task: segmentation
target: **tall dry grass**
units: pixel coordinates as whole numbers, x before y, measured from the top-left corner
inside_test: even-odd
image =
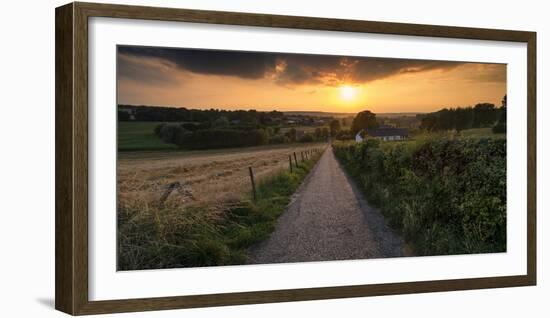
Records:
[[[320,152],[310,155],[310,160],[302,164],[300,152],[320,148],[319,145],[299,145],[286,147],[265,147],[232,152],[214,151],[155,156],[150,154],[119,160],[118,169],[118,270],[240,264],[246,261],[245,248],[269,234],[273,229],[275,220],[283,210],[292,194],[320,156]],[[258,199],[255,203],[250,200],[251,184],[248,170],[249,166],[253,167],[258,190]],[[160,204],[159,199],[171,182],[180,182],[183,186],[173,191],[166,202]],[[293,173],[289,173],[288,155],[296,152],[300,168],[295,168]]]

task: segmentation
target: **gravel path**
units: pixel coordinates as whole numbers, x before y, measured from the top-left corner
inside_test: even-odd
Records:
[[[275,230],[268,239],[249,250],[249,263],[253,264],[356,259],[391,257],[404,256],[404,244],[402,239],[388,227],[379,211],[369,206],[364,197],[345,173],[329,147],[295,194],[287,209],[279,219]]]

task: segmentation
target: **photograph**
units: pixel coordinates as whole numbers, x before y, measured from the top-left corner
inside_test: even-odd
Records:
[[[387,258],[497,253],[507,253],[507,64],[472,61],[423,60],[376,56],[355,56],[122,45],[116,47],[116,105],[104,105],[117,114],[116,210],[117,238],[117,271],[224,266],[359,260]]]

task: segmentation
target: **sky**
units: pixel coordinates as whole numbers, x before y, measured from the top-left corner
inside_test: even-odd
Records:
[[[465,107],[484,102],[492,103],[498,106],[506,92],[506,64],[496,64],[347,56],[254,52],[127,46],[119,46],[117,54],[117,90],[118,104],[182,107],[205,109],[245,109],[291,111],[357,112],[363,110],[370,110],[376,113],[415,112],[430,112],[446,107]]]

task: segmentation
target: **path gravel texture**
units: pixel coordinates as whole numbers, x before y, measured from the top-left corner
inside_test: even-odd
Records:
[[[395,257],[404,256],[404,243],[401,237],[387,226],[383,217],[378,210],[370,206],[336,159],[330,146],[329,147],[294,195],[287,209],[279,219],[275,230],[268,239],[252,247],[249,251],[249,263],[256,264],[319,261]]]

